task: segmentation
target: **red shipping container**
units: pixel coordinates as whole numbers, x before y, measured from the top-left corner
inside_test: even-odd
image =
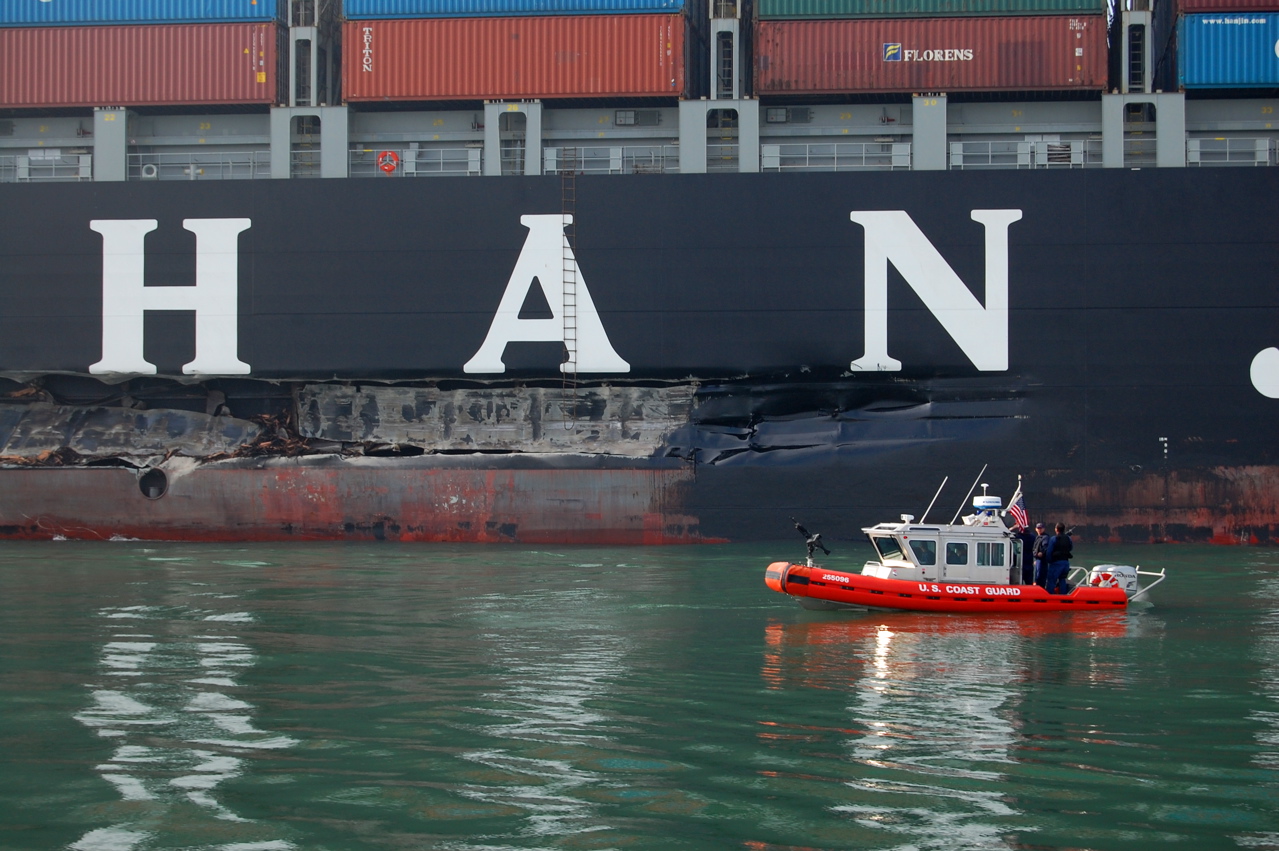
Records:
[[[535,98],[617,96],[679,96],[685,94],[685,17],[681,14],[618,15],[498,18],[444,18],[346,22],[343,33],[343,90],[346,101]]]
[[[55,27],[21,27],[0,29],[0,107],[132,106],[137,105],[279,103],[277,63],[279,30],[275,24],[253,23],[224,24]]]
[[[1105,89],[1108,81],[1106,18],[1102,16],[1039,16],[789,21],[758,21],[755,26],[755,93],[759,95],[864,92],[937,92],[1018,90]]]

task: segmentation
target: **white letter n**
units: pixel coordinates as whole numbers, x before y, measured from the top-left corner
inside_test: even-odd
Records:
[[[887,269],[890,261],[975,366],[981,371],[1000,371],[1008,369],[1008,330],[1007,307],[1008,281],[1008,226],[1022,218],[1022,210],[973,210],[970,218],[985,225],[986,301],[984,308],[905,211],[853,211],[849,218],[864,227],[865,235],[864,285],[865,289],[865,355],[851,363],[851,369],[869,371],[899,371],[903,364],[889,356],[887,348]]]
[[[156,229],[157,220],[92,220],[89,228],[103,235],[102,333],[102,359],[89,367],[90,374],[156,374],[156,367],[144,359],[144,315],[146,310],[190,310],[196,312],[195,359],[181,368],[186,375],[249,375],[251,366],[238,359],[238,235],[252,226],[250,219],[185,219],[182,226],[196,235],[196,286],[144,286],[145,235]]]

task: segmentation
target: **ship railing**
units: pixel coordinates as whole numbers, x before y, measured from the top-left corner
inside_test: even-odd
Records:
[[[378,147],[362,146],[349,149],[349,176],[354,177],[421,177],[444,176],[477,176],[482,174],[483,162],[483,150],[479,147],[439,148],[419,148],[413,142],[407,147]]]
[[[1079,168],[1102,166],[1102,153],[1101,140],[1082,140],[1001,140],[954,142],[950,143],[950,168],[956,170],[993,169]]]
[[[1145,135],[1135,135],[1124,137],[1123,144],[1124,168],[1152,168],[1157,166],[1157,140],[1153,136]]]
[[[722,172],[736,172],[740,170],[740,145],[736,140],[708,143],[706,147],[707,167],[707,173]]]
[[[1034,168],[1076,168],[1101,167],[1103,160],[1101,139],[1054,140],[1039,140],[1028,142],[1031,146]]]
[[[1264,137],[1255,138],[1192,138],[1187,140],[1187,166],[1269,166],[1277,163],[1275,139]]]
[[[319,178],[321,174],[322,155],[320,150],[309,143],[295,143],[294,149],[290,151],[290,178]]]
[[[570,146],[545,148],[543,152],[544,174],[558,174],[566,170],[570,162],[575,174],[632,174],[679,173],[679,147],[674,145],[634,146]]]
[[[848,142],[844,143],[817,143],[769,144],[761,145],[761,171],[874,171],[906,169],[911,168],[911,144],[899,142]]]
[[[92,154],[65,154],[56,149],[34,151],[27,154],[0,154],[0,183],[47,182],[85,182],[93,180]]]
[[[224,151],[217,150],[204,150],[197,152],[165,152],[131,153],[127,155],[127,180],[212,180],[267,179],[271,176],[270,152],[265,150]]]
[[[526,147],[523,139],[512,139],[510,140],[502,140],[499,155],[501,175],[526,175]]]
[[[1032,143],[1024,141],[1013,141],[983,141],[951,142],[950,147],[950,169],[955,170],[996,169],[1029,169],[1033,167]]]

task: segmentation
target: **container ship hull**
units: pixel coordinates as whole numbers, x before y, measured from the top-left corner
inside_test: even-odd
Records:
[[[565,543],[669,543],[780,538],[796,515],[829,538],[858,538],[861,527],[903,511],[921,513],[943,476],[952,477],[935,510],[953,509],[983,465],[994,492],[1010,493],[1020,474],[1032,518],[1071,523],[1082,540],[1272,543],[1279,539],[1279,440],[1271,424],[1279,405],[1279,293],[1270,281],[1279,256],[1271,222],[1279,178],[1270,169],[1143,171],[577,177],[570,211],[558,177],[413,182],[339,180],[0,187],[0,536],[193,540],[385,539]]]

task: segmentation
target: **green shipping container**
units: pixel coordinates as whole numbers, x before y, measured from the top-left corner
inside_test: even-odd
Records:
[[[756,0],[756,18],[762,19],[784,20],[789,19],[832,19],[964,16],[1096,14],[1106,12],[1106,0]]]

